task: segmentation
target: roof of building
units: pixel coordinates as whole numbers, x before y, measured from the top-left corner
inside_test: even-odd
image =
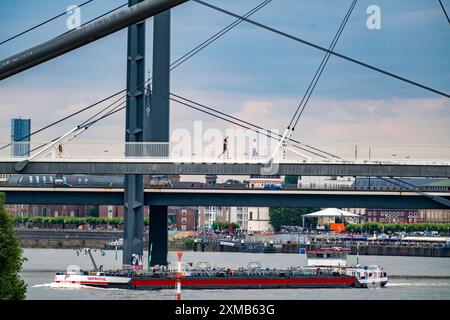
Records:
[[[412,186],[421,187],[450,187],[450,179],[423,178],[404,178],[400,179],[382,178],[357,178],[352,185],[353,189],[356,183],[356,189],[369,189],[369,185],[371,189],[409,189],[414,187]]]

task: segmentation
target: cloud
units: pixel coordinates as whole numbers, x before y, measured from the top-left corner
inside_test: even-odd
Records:
[[[318,51],[264,31],[243,22],[241,25],[172,73],[172,91],[266,128],[284,130],[298,105],[299,99],[320,61],[322,54]],[[351,64],[332,58],[318,88],[303,115],[294,135],[303,141],[329,142],[412,143],[450,143],[449,100],[431,98],[424,92],[395,81],[386,79]],[[0,141],[9,141],[10,118],[19,116],[31,118],[33,131],[115,92],[125,86],[126,30],[96,43],[3,82],[0,88]],[[365,26],[365,5],[356,8],[338,51],[381,66],[392,65],[394,71],[420,79],[445,91],[449,73],[445,52],[448,52],[449,42],[443,41],[447,31],[442,26],[445,21],[438,5],[431,9],[419,10],[426,5],[421,1],[408,1],[409,7],[386,0],[382,5],[383,29],[384,33],[368,30]],[[272,3],[255,15],[255,19],[317,43],[327,45],[345,10],[340,4],[305,1],[287,1],[285,13],[277,9],[280,4]],[[173,10],[172,61],[234,20],[195,3],[188,3]],[[194,121],[204,121],[204,127],[224,130],[234,125],[171,102],[171,130],[178,128],[192,129]],[[104,141],[123,140],[125,117],[123,110],[112,118],[97,124],[78,139]],[[50,139],[69,130],[93,114],[94,110],[75,117],[36,137],[40,140]],[[13,7],[5,2],[1,8],[8,12],[7,20],[0,19],[0,28],[7,25],[12,34],[22,30],[12,20],[17,19]],[[236,0],[226,2],[234,12],[245,12],[259,1],[245,2]],[[151,41],[147,41],[147,68],[151,68]],[[38,10],[43,14],[52,6],[37,5],[28,11]],[[152,21],[148,20],[147,28],[151,40]],[[11,41],[15,53],[20,48]],[[22,45],[27,48],[30,44],[25,40]],[[412,33],[416,41],[409,40]]]
[[[338,100],[316,99],[311,101],[300,120],[294,133],[294,137],[306,142],[333,143],[416,144],[428,144],[433,143],[450,144],[450,103],[445,99],[438,98],[406,99],[397,98],[382,100]],[[298,104],[297,99],[271,99],[270,97],[260,98],[231,95],[225,92],[211,91],[198,92],[191,90],[183,95],[210,106],[214,106],[239,118],[269,129],[278,129],[282,132],[289,122]],[[202,116],[196,111],[185,111],[182,117],[172,113],[172,123],[185,128],[189,128],[195,120],[202,120],[206,122],[205,126],[216,127],[222,130],[233,125],[214,119],[209,116]]]
[[[430,99],[401,99],[379,100],[333,101],[322,100],[313,102],[311,107],[314,111],[306,113],[301,128],[297,133],[310,141],[331,142],[365,142],[385,144],[402,143],[409,143],[413,144],[444,143],[448,144],[450,140],[450,112],[448,112],[450,105],[446,99]]]
[[[306,142],[329,142],[350,143],[359,142],[382,143],[437,143],[450,144],[450,104],[447,99],[431,98],[406,99],[402,98],[374,100],[370,99],[338,100],[312,98],[295,131],[294,136]],[[32,131],[63,117],[107,95],[107,89],[94,91],[90,87],[84,91],[73,92],[69,89],[63,90],[56,96],[52,89],[40,90],[27,89],[27,94],[23,94],[23,89],[9,88],[4,90],[0,89],[0,129],[0,141],[10,141],[10,118],[19,116],[32,118]],[[178,85],[173,91],[188,98],[268,129],[277,129],[282,132],[289,122],[298,104],[298,99],[289,97],[281,98],[275,97],[270,93],[253,96],[242,93],[225,90],[199,90],[191,87]],[[194,121],[203,121],[205,128],[216,128],[223,130],[235,127],[235,125],[171,102],[171,131],[181,127],[192,131]],[[122,141],[124,136],[124,112],[120,112],[112,117],[97,124],[81,136],[79,140]],[[50,131],[39,135],[36,139],[44,141],[66,132],[101,108],[97,107],[90,112],[73,118],[58,125]],[[17,96],[21,98],[17,104]]]
[[[438,18],[442,18],[443,13],[437,5],[436,7],[432,8],[413,10],[408,11],[399,13],[394,16],[389,16],[389,24],[396,26],[406,26],[415,24],[416,25],[421,25],[432,22]]]

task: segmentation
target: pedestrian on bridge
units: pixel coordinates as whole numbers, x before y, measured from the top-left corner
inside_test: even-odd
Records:
[[[256,159],[258,156],[257,148],[257,144],[256,139],[253,139],[252,146],[252,159]]]
[[[223,151],[219,156],[219,158],[226,153],[227,159],[229,159],[228,144],[228,136],[224,138],[223,143]]]

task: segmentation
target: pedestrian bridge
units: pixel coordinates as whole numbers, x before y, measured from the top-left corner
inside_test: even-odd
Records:
[[[205,143],[135,143],[113,142],[88,142],[72,141],[64,144],[14,143],[0,150],[0,174],[10,174],[18,172],[42,174],[40,173],[127,174],[179,174],[194,175],[211,174],[234,175],[248,175],[252,174],[267,175],[278,174],[282,175],[341,176],[384,176],[407,177],[450,177],[450,145],[378,145],[356,144],[306,144],[280,147],[272,144],[262,144],[255,153],[248,143],[231,144],[227,154],[220,156],[223,147],[219,144]]]
[[[235,144],[230,143],[227,154],[222,154],[222,142],[206,142],[194,143],[181,141],[168,143],[150,142],[137,143],[133,142],[83,142],[73,140],[65,143],[25,142],[0,142],[4,147],[0,149],[0,161],[19,161],[30,158],[38,160],[65,161],[126,161],[198,163],[266,163],[272,160],[276,162],[291,163],[368,163],[391,164],[425,164],[450,165],[450,145],[393,145],[371,144],[327,144],[307,143],[279,146],[276,142],[264,140],[256,147],[250,145],[250,141],[241,141]]]

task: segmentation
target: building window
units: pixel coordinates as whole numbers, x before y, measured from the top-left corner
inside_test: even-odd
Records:
[[[182,224],[186,224],[187,222],[187,218],[183,217],[181,220]]]
[[[249,213],[249,220],[253,220],[253,213],[251,210]]]
[[[183,216],[186,216],[187,212],[187,211],[183,209],[181,213],[182,213]]]

